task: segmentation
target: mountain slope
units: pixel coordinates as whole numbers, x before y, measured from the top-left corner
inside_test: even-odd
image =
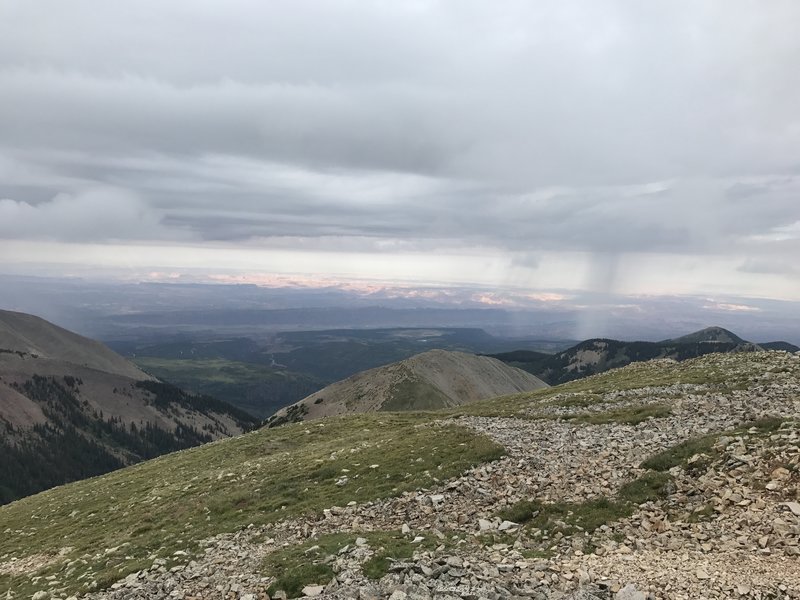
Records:
[[[0,507],[0,598],[63,598],[74,594],[90,600],[157,598],[277,597],[281,588],[297,598],[304,588],[325,600],[356,598],[538,598],[542,600],[677,598],[800,598],[798,551],[800,464],[800,354],[756,352],[709,355],[681,362],[659,360],[636,364],[557,387],[479,402],[438,413],[371,413],[266,429],[178,453]]]
[[[60,361],[138,380],[150,379],[132,363],[114,352],[101,343],[84,337],[57,326],[36,316],[23,313],[0,310],[0,352],[22,353],[44,359]]]
[[[34,316],[0,310],[0,450],[0,503],[71,481],[99,474],[168,452],[241,433],[255,424],[252,417],[228,405],[209,398],[191,396],[174,387],[157,381],[103,345],[63,329]]]
[[[790,352],[796,352],[800,351],[800,347],[785,341],[775,341],[771,342],[759,343],[759,346],[767,350],[776,350]]]
[[[760,346],[744,340],[721,327],[711,327],[671,340],[656,342],[635,341],[631,342],[600,338],[585,340],[566,350],[551,355],[533,351],[519,351],[490,355],[504,362],[532,373],[553,386],[627,365],[631,363],[661,358],[684,360],[715,352],[739,352],[761,350]]]
[[[455,351],[431,350],[402,361],[362,372],[342,381],[333,384],[276,413],[268,422],[272,426],[290,422],[346,414],[380,411],[432,410],[456,406],[492,397],[548,387],[540,379],[522,370],[510,367],[495,359]]]
[[[740,344],[747,343],[743,339],[726,329],[716,326],[712,326],[700,330],[677,338],[665,340],[661,343],[668,344],[684,344],[707,343]]]

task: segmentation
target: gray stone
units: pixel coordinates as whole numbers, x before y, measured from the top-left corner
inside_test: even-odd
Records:
[[[490,531],[494,529],[494,525],[491,521],[484,519],[478,519],[478,527],[480,531]]]
[[[633,584],[628,584],[623,588],[618,591],[614,596],[615,600],[647,600],[647,595],[643,592],[638,591]]]
[[[800,516],[800,503],[792,501],[784,502],[782,506],[786,506],[795,516]]]

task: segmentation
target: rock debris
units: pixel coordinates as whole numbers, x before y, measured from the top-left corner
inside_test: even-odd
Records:
[[[332,533],[351,532],[360,539],[324,559],[335,574],[327,584],[305,586],[303,595],[327,600],[532,599],[698,600],[724,598],[800,598],[800,354],[773,352],[754,355],[755,366],[745,385],[730,386],[687,383],[606,392],[590,403],[575,402],[579,394],[560,394],[521,410],[516,417],[462,416],[453,421],[488,435],[507,449],[507,455],[494,463],[481,465],[435,487],[380,501],[328,508],[318,517],[288,520],[262,527],[251,527],[203,541],[203,552],[186,564],[169,568],[163,559],[90,597],[94,600],[208,600],[212,599],[266,600],[272,580],[262,564],[267,555]],[[704,436],[709,440],[705,450],[666,470],[670,481],[666,496],[635,506],[628,515],[587,531],[578,528],[565,532],[539,529],[499,517],[499,513],[522,501],[577,504],[601,498],[613,499],[623,486],[646,473],[641,462],[688,439]],[[390,562],[386,574],[375,580],[366,577],[362,566],[380,550],[369,543],[369,532],[394,531],[420,546],[410,558]],[[633,424],[615,421],[592,425],[574,417],[652,404],[667,405],[670,415]],[[743,423],[765,418],[778,419],[772,429],[742,428]],[[711,365],[733,359],[719,354],[708,361]],[[645,366],[633,364],[624,370],[632,374]],[[279,590],[271,598],[285,597]]]

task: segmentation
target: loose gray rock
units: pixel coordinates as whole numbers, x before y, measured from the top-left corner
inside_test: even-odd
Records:
[[[644,592],[638,591],[633,584],[629,584],[617,592],[614,596],[615,600],[647,600],[647,596]]]

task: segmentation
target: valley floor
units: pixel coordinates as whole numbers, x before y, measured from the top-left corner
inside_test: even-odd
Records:
[[[91,600],[236,598],[250,600],[281,596],[264,565],[285,572],[284,587],[311,569],[334,577],[326,586],[305,586],[305,594],[327,599],[536,598],[698,599],[725,598],[800,598],[800,384],[797,377],[800,355],[777,354],[743,386],[709,386],[703,383],[679,383],[586,395],[580,392],[548,397],[547,405],[528,403],[494,415],[488,403],[466,415],[443,420],[486,434],[506,448],[507,456],[429,488],[384,500],[331,507],[318,517],[291,519],[208,538],[192,562],[172,567],[163,559],[103,591],[88,596]],[[343,489],[358,483],[341,477]],[[439,422],[419,426],[437,428]]]

